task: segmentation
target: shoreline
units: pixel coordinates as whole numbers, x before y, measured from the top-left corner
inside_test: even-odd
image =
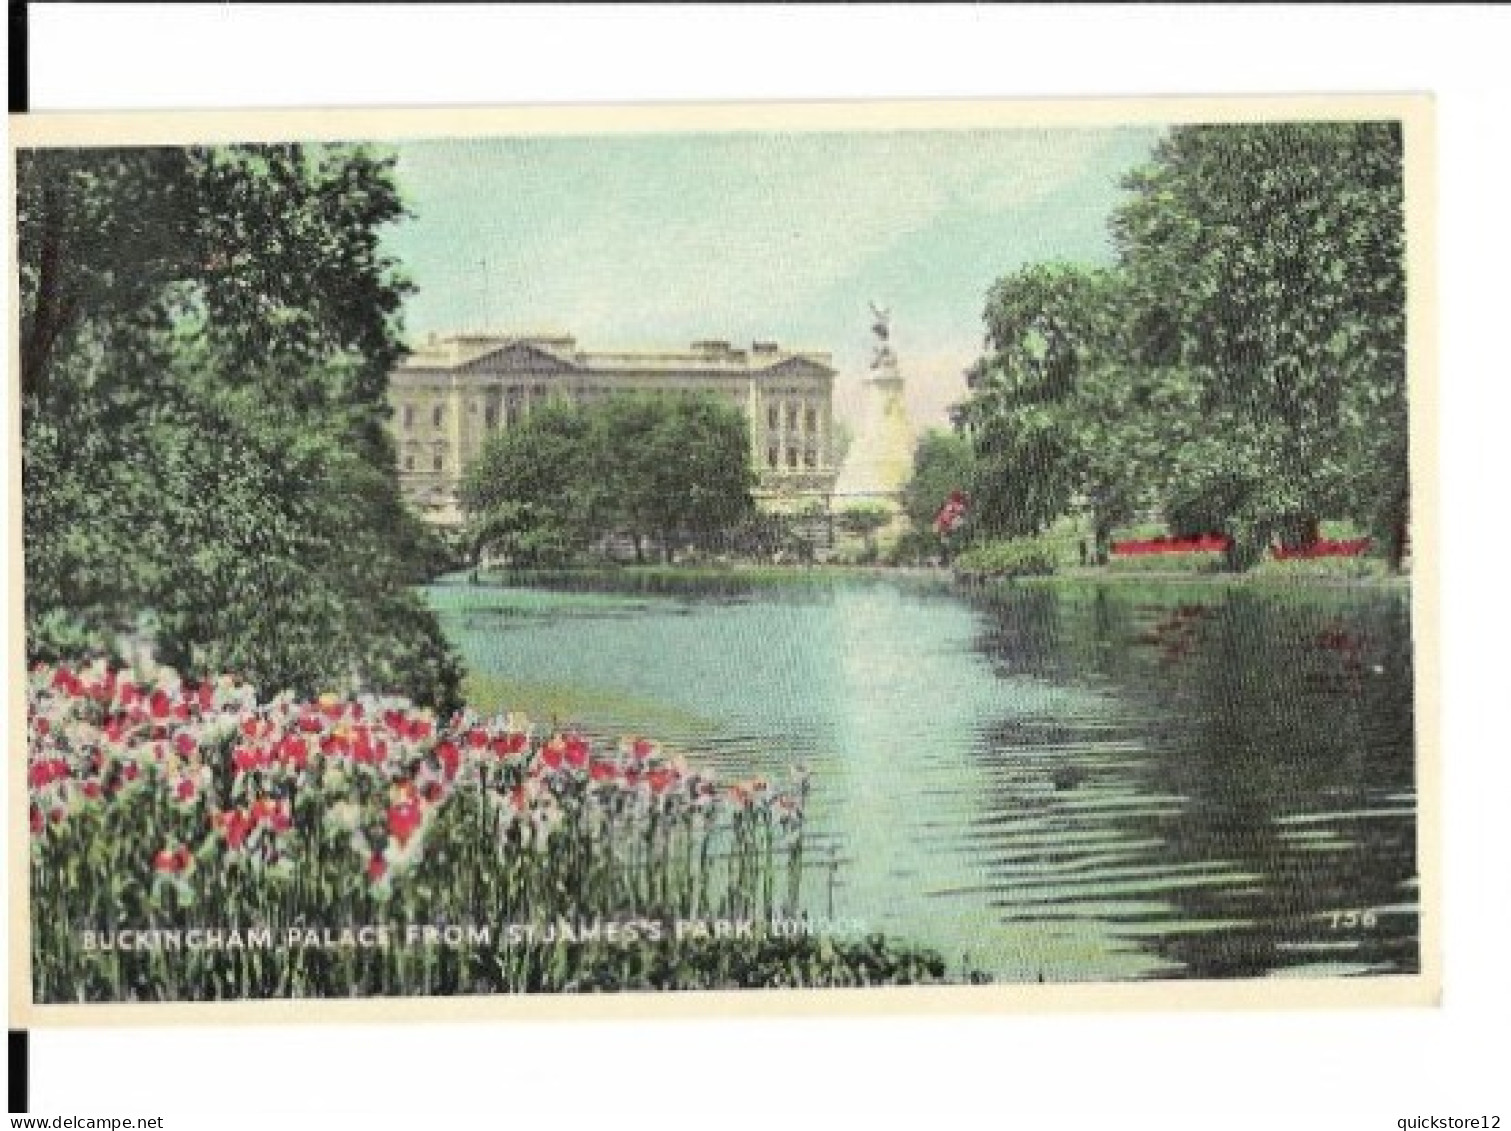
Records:
[[[561,580],[645,582],[743,582],[755,585],[810,584],[846,580],[882,580],[929,581],[951,589],[978,591],[1016,585],[1046,588],[1097,585],[1174,585],[1213,588],[1251,588],[1277,590],[1312,589],[1410,593],[1412,573],[1350,577],[1314,572],[1247,571],[1239,573],[1108,569],[1104,567],[1071,567],[1050,575],[966,575],[945,567],[828,565],[694,565],[634,564],[484,569],[454,572],[429,582],[467,585],[474,576],[480,584],[504,586]]]

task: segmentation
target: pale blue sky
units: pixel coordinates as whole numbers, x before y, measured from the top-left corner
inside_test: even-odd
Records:
[[[1121,196],[1120,176],[1146,159],[1159,129],[1141,128],[857,133],[667,134],[409,142],[398,144],[400,185],[416,217],[390,231],[387,244],[419,287],[406,312],[411,337],[457,329],[552,330],[574,333],[586,348],[680,346],[697,339],[762,340],[831,351],[841,371],[839,408],[849,410],[869,352],[869,298],[892,307],[895,341],[920,423],[935,423],[964,388],[959,373],[979,352],[985,291],[995,279],[1023,263],[1048,259],[1108,262],[1106,219]]]

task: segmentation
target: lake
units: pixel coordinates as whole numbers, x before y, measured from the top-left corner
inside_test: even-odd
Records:
[[[649,734],[724,775],[782,778],[799,762],[813,773],[806,901],[810,911],[938,949],[955,966],[1008,982],[1417,973],[1419,928],[1410,619],[1406,590],[1128,582],[1023,583],[982,595],[955,590],[945,579],[839,577],[784,585],[731,580],[649,592],[439,583],[427,592],[472,672],[469,694],[480,709],[513,709],[606,736]]]

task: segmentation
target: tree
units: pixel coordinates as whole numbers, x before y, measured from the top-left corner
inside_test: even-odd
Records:
[[[902,492],[903,509],[913,530],[932,536],[936,517],[953,492],[958,490],[969,496],[975,492],[976,463],[974,450],[968,438],[938,429],[927,429],[915,447],[912,476]]]
[[[38,655],[55,646],[53,627],[64,623],[106,639],[149,622],[160,657],[193,674],[231,667],[266,687],[309,693],[357,682],[441,706],[455,705],[461,671],[434,618],[407,588],[431,543],[399,499],[393,453],[384,431],[386,375],[401,353],[398,314],[408,286],[377,250],[380,227],[403,216],[388,160],[352,147],[255,146],[228,149],[24,150],[17,160],[21,296],[24,512],[29,646]]]
[[[595,539],[621,533],[632,539],[638,560],[644,561],[647,543],[654,541],[669,562],[680,539],[707,546],[745,521],[753,509],[747,427],[741,414],[704,395],[677,398],[648,394],[627,394],[582,407],[559,401],[532,414],[525,422],[492,438],[464,480],[461,501],[478,546],[533,564],[565,561],[585,551]]]
[[[1139,309],[1135,340],[1142,359],[1189,384],[1187,399],[1206,422],[1210,442],[1184,453],[1183,490],[1171,500],[1176,509],[1221,519],[1251,555],[1275,534],[1290,543],[1313,537],[1319,517],[1348,515],[1372,526],[1398,563],[1406,525],[1405,275],[1400,128],[1396,123],[1294,123],[1177,127],[1158,145],[1151,164],[1128,178],[1132,197],[1113,219],[1121,266]]]
[[[1121,280],[1115,272],[1059,263],[1032,265],[997,282],[990,291],[985,314],[988,352],[968,375],[972,393],[957,415],[972,440],[976,457],[974,519],[979,529],[994,535],[1021,536],[1037,534],[1082,501],[1089,505],[1099,548],[1114,525],[1129,513],[1136,490],[1122,451],[1128,373],[1124,362],[1127,307]]]
[[[677,542],[684,539],[704,547],[748,517],[754,506],[750,492],[755,483],[750,457],[748,429],[742,414],[705,394],[669,397],[652,394],[624,394],[591,409],[614,524],[633,538],[638,557],[647,538],[656,538],[666,561],[671,562]]]
[[[584,551],[606,528],[611,485],[604,479],[602,437],[587,413],[565,402],[552,402],[534,410],[523,424],[493,435],[469,469],[461,486],[460,501],[467,518],[475,551],[498,553],[513,561],[528,565],[559,564]]]

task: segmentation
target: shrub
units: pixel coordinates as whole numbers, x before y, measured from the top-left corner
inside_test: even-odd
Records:
[[[1051,575],[1057,571],[1058,554],[1054,546],[1042,538],[1017,538],[983,544],[964,551],[954,560],[957,573],[977,577],[1006,577]]]

